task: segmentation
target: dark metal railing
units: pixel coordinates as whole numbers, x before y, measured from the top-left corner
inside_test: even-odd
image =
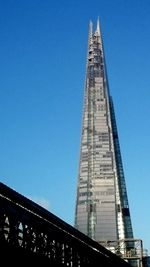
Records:
[[[25,255],[33,255],[47,260],[51,264],[48,266],[87,267],[94,267],[98,266],[107,267],[126,267],[130,266],[129,264],[105,248],[83,234],[48,211],[37,204],[18,193],[0,182],[0,247],[6,250],[8,249],[8,255],[12,247],[18,256],[17,251],[24,251],[29,254]],[[41,264],[42,267],[47,265]]]

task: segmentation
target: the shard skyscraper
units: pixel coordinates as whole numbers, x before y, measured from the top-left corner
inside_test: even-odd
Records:
[[[79,230],[98,242],[119,240],[122,239],[133,238],[133,234],[129,208],[125,181],[119,143],[117,128],[114,111],[113,102],[109,92],[108,83],[102,38],[100,30],[99,20],[98,19],[96,31],[93,31],[93,26],[91,21],[89,26],[88,49],[85,88],[81,143],[80,152],[80,158],[77,193],[75,220],[75,227]]]

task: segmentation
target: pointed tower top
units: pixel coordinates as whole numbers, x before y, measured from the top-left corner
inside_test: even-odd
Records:
[[[97,22],[97,26],[96,31],[100,37],[100,23],[99,18],[98,16]]]
[[[93,32],[93,24],[91,20],[90,19],[89,26],[89,37],[91,37]]]

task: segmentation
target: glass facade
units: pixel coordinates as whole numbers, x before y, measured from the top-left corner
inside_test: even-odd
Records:
[[[102,39],[100,31],[99,21],[98,20],[96,31],[93,32],[93,26],[91,22],[89,28],[88,50],[86,74],[86,79],[84,99],[84,104],[82,128],[82,133],[80,151],[80,158],[78,180],[75,219],[75,227],[80,231],[84,233],[93,239],[99,242],[110,240],[110,241],[127,238],[132,238],[133,234],[128,203],[127,194],[124,175],[119,143],[113,103],[109,93],[108,83],[106,69]]]

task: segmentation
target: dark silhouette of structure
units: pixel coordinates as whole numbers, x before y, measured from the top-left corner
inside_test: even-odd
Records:
[[[90,267],[102,266],[103,267],[126,267],[130,266],[129,264],[102,246],[63,221],[37,204],[28,199],[0,182],[0,240],[1,262],[1,266],[14,266],[19,267],[23,265],[44,267],[48,266]]]

